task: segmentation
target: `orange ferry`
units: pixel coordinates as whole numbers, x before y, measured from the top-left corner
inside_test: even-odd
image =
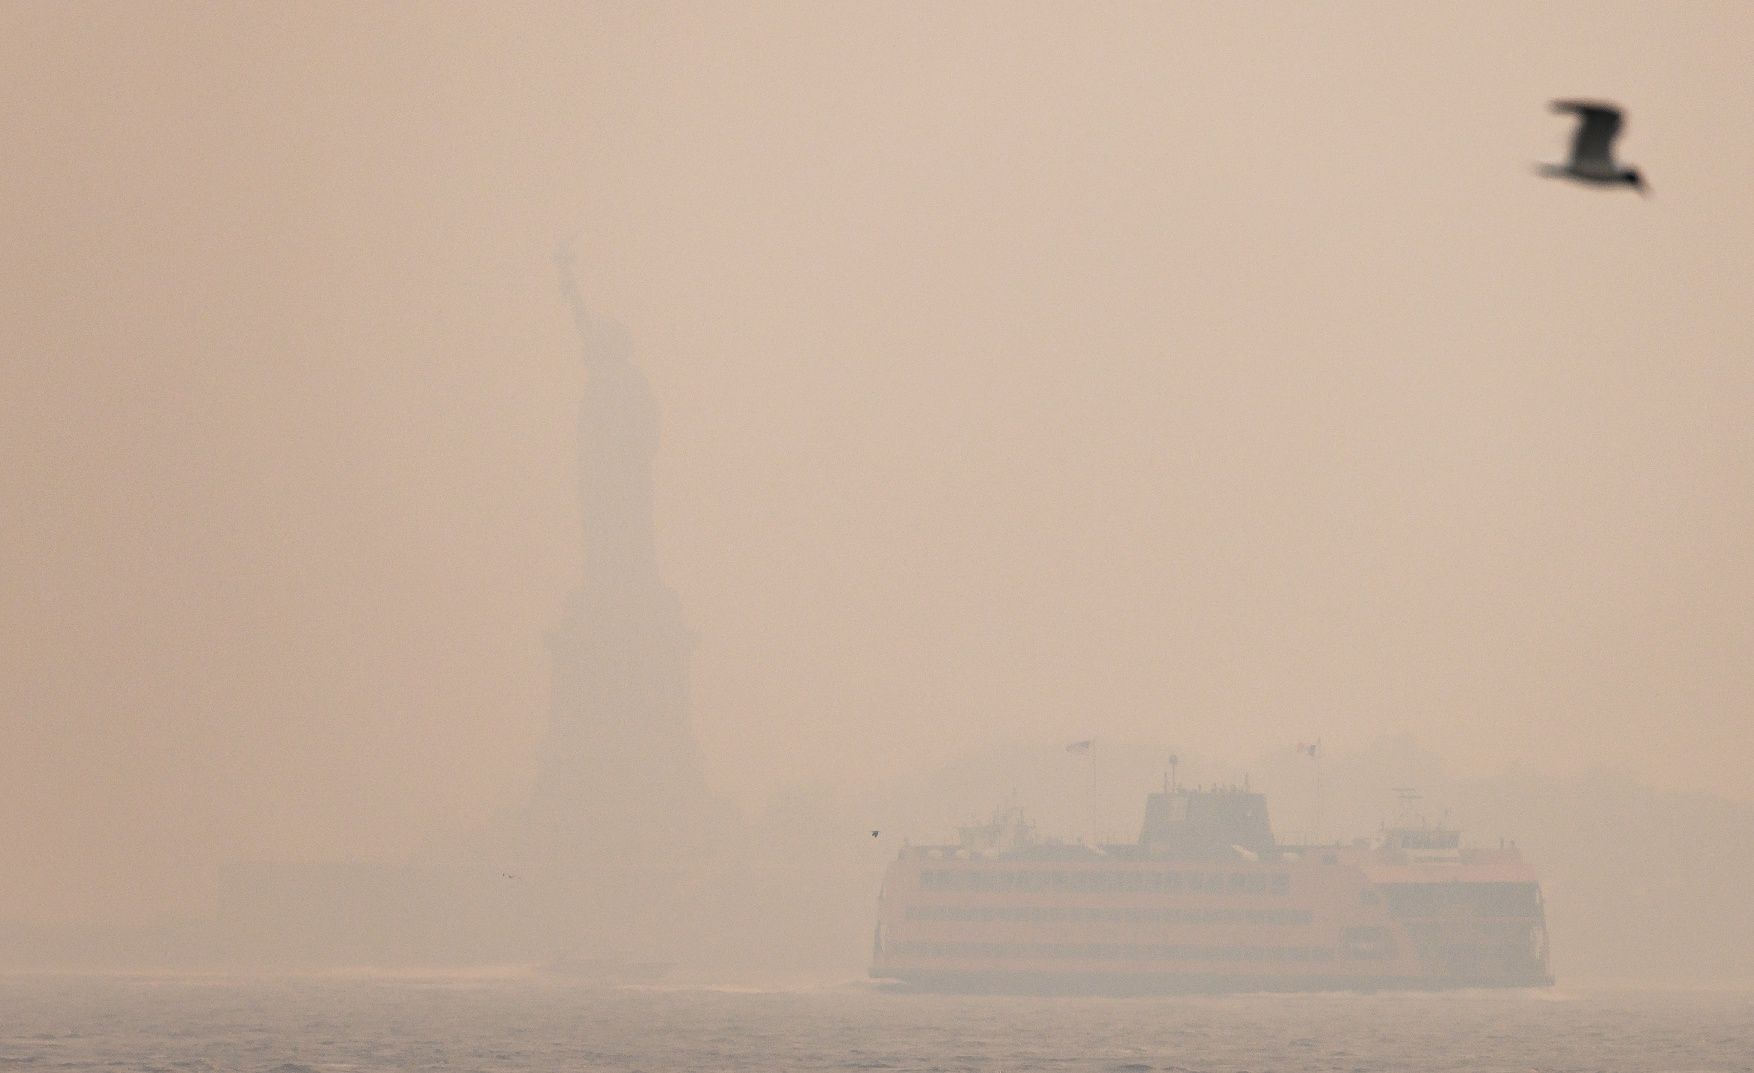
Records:
[[[1149,795],[1138,842],[1094,845],[1041,841],[1018,809],[1002,811],[991,824],[962,829],[959,844],[906,846],[887,871],[880,896],[871,976],[920,990],[1078,993],[1516,987],[1551,985],[1543,901],[1537,877],[1515,848],[1465,849],[1456,829],[1421,824],[1386,828],[1375,844],[1281,845],[1272,836],[1264,796],[1241,789],[1167,789]]]

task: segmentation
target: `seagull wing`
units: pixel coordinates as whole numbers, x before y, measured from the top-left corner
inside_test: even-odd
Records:
[[[1571,162],[1573,167],[1594,170],[1613,169],[1612,144],[1622,125],[1622,113],[1617,107],[1601,103],[1571,100],[1553,101],[1553,111],[1573,113],[1579,117],[1579,123],[1572,146]]]

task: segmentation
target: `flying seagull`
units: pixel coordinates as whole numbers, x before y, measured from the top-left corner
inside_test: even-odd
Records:
[[[1621,168],[1613,159],[1612,144],[1623,124],[1622,112],[1617,106],[1607,103],[1576,100],[1556,100],[1550,105],[1554,112],[1575,114],[1579,121],[1572,145],[1570,161],[1562,165],[1542,165],[1542,173],[1550,177],[1568,178],[1583,183],[1606,186],[1626,184],[1645,195],[1646,189],[1640,173],[1634,168]]]

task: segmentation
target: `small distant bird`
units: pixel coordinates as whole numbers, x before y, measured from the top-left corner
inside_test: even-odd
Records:
[[[516,880],[515,879],[519,878],[515,875],[510,873],[501,873],[504,878]]]
[[[873,838],[877,838],[880,832],[878,830],[874,830],[870,833]]]
[[[1643,195],[1647,189],[1637,168],[1620,168],[1613,158],[1612,144],[1623,124],[1623,115],[1618,107],[1608,103],[1573,100],[1556,100],[1550,105],[1554,112],[1575,114],[1579,121],[1572,145],[1570,161],[1562,165],[1541,165],[1542,174],[1597,185],[1629,185]]]

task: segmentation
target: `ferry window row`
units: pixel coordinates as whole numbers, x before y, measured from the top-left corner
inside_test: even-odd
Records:
[[[1157,944],[1071,943],[1003,943],[907,941],[893,944],[889,949],[895,956],[963,960],[1082,960],[1093,961],[1320,962],[1336,960],[1337,952],[1330,948],[1298,946],[1236,946]]]
[[[1311,911],[1302,909],[1246,909],[1227,907],[1160,907],[960,905],[913,905],[906,908],[905,917],[910,920],[976,922],[1176,924],[1232,923],[1287,926],[1309,924],[1312,919]]]
[[[1537,884],[1530,882],[1490,882],[1486,883],[1420,883],[1390,884],[1382,887],[1392,915],[1398,918],[1464,915],[1510,917],[1531,917],[1541,914],[1541,901]]]
[[[926,869],[919,876],[922,890],[964,890],[998,892],[1021,891],[1067,891],[1101,893],[1142,892],[1161,893],[1290,894],[1289,873],[1244,873],[1096,870],[1022,871],[975,869]]]

